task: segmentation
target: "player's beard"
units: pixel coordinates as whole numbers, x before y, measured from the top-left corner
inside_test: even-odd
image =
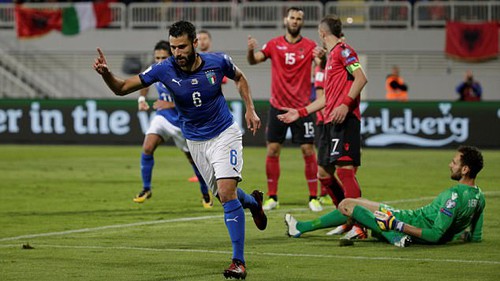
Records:
[[[301,30],[301,26],[296,26],[298,27],[294,29],[289,25],[287,25],[287,30],[289,34],[293,37],[294,37],[294,38],[299,36]]]
[[[461,172],[460,170],[454,171],[452,169],[451,173],[452,171],[450,178],[451,176],[452,181],[453,180],[459,181],[462,177]]]
[[[192,46],[192,52],[186,56],[184,56],[180,55],[175,57],[176,62],[180,67],[184,67],[189,68],[193,65],[196,59],[196,54],[194,51],[194,46]]]

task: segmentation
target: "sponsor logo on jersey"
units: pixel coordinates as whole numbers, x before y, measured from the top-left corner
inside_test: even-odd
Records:
[[[287,50],[287,47],[286,46],[282,46],[278,45],[275,47],[279,50]],[[264,47],[265,49],[265,46]]]
[[[173,78],[172,79],[171,81],[178,84],[178,86],[181,86],[180,81],[181,83],[182,79],[177,80]]]
[[[347,59],[346,58],[346,63],[351,63],[356,61],[356,57],[351,57]]]
[[[453,213],[445,208],[441,208],[440,211],[442,213],[446,215],[447,216],[452,217],[453,215]]]
[[[210,70],[205,72],[207,78],[210,84],[213,85],[216,83],[216,75],[214,71],[212,70]]]

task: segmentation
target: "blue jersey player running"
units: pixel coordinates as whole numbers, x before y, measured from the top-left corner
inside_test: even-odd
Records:
[[[172,138],[176,146],[184,152],[191,164],[200,185],[200,189],[202,194],[202,204],[204,208],[212,208],[213,204],[206,184],[200,174],[189,152],[187,145],[186,140],[182,134],[180,127],[179,115],[176,108],[170,91],[160,82],[156,82],[154,85],[158,93],[158,99],[154,102],[153,107],[156,111],[156,115],[151,122],[143,142],[143,151],[141,155],[141,173],[143,184],[143,189],[133,200],[134,202],[141,203],[152,196],[151,184],[152,180],[152,173],[154,165],[154,153],[156,149],[162,142]],[[156,63],[166,60],[171,54],[169,42],[161,40],[155,45],[154,52],[154,58]],[[148,93],[148,87],[140,90],[140,95],[138,101],[138,110],[145,111],[149,110],[149,106],[146,101],[146,97]]]
[[[242,144],[242,134],[238,126],[234,121],[221,90],[222,77],[226,76],[234,81],[246,107],[245,119],[249,130],[255,135],[257,129],[261,127],[261,122],[255,111],[247,79],[240,69],[236,67],[228,56],[223,54],[198,54],[196,50],[197,44],[195,25],[185,21],[178,21],[169,28],[169,40],[173,57],[152,66],[142,73],[127,79],[122,79],[112,74],[108,67],[106,59],[101,49],[97,49],[99,55],[92,66],[102,77],[108,86],[116,95],[123,96],[161,81],[173,95],[175,105],[178,110],[181,129],[187,141],[189,149],[196,165],[211,191],[221,201],[224,211],[224,220],[232,243],[233,255],[231,264],[223,273],[226,278],[244,279],[247,275],[244,254],[245,226],[245,214],[242,208],[249,208],[256,226],[262,231],[267,225],[267,218],[262,209],[262,192],[255,190],[250,196],[236,186],[241,179],[241,173],[243,165]]]

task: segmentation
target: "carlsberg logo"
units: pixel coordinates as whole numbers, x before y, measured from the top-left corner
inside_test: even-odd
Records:
[[[393,144],[407,144],[424,147],[440,147],[455,142],[461,143],[468,139],[469,133],[469,119],[465,118],[455,117],[450,113],[451,103],[441,103],[439,106],[442,116],[438,117],[425,117],[423,118],[414,116],[412,109],[407,108],[403,110],[403,116],[391,116],[389,109],[383,107],[380,111],[380,116],[374,117],[363,117],[361,123],[361,134],[368,135],[364,142],[368,146],[385,146]],[[362,114],[366,109],[369,103],[361,103],[360,108]]]

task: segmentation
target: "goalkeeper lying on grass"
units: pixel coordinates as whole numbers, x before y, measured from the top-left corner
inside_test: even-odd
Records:
[[[351,199],[353,198],[344,199],[340,204],[338,209],[311,221],[298,221],[289,214],[285,214],[285,222],[288,228],[287,233],[290,237],[298,237],[306,232],[345,224],[349,220],[353,220],[372,230],[372,235],[379,237],[396,246],[405,247],[411,242],[430,244],[443,244],[458,238],[468,241],[480,242],[482,238],[483,213],[485,206],[485,198],[480,188],[475,185],[475,178],[483,167],[483,158],[481,153],[477,148],[469,146],[460,146],[449,165],[451,172],[451,179],[458,180],[457,184],[439,194],[430,204],[414,210],[398,210],[384,204],[361,198]]]

